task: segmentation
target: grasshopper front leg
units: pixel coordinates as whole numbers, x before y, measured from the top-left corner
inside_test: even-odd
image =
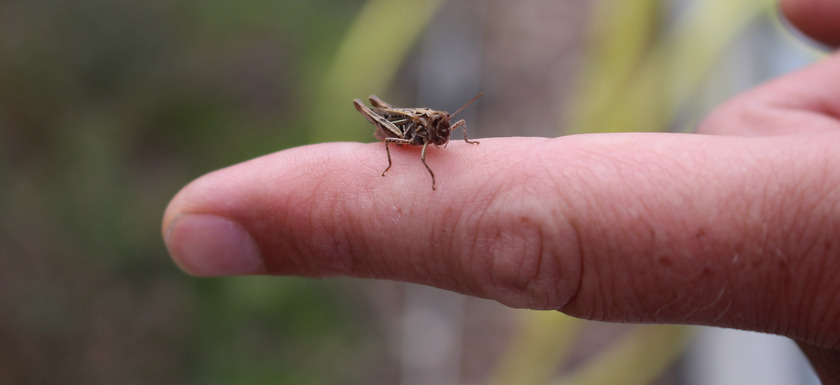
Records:
[[[421,160],[424,165],[428,171],[432,179],[432,189],[436,191],[436,180],[435,176],[433,172],[426,162],[425,157],[426,159],[426,151],[428,144],[429,143],[424,143],[421,153]]]
[[[463,119],[458,121],[451,126],[451,130],[453,130],[459,127],[461,127],[463,131],[464,137],[464,141],[471,144],[479,144],[479,142],[477,141],[472,141],[468,140],[466,125],[466,123]]]

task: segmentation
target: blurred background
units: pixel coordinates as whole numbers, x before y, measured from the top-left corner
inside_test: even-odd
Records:
[[[191,278],[176,269],[163,247],[159,226],[166,203],[183,185],[204,173],[271,152],[308,143],[340,140],[373,141],[371,126],[352,108],[351,100],[374,93],[395,105],[422,106],[453,111],[483,89],[482,99],[464,112],[472,136],[553,136],[589,132],[646,131],[689,131],[715,104],[752,85],[808,64],[820,56],[783,26],[772,0],[503,1],[381,0],[246,0],[235,2],[212,0],[3,0],[0,11],[0,384],[405,384],[803,384],[817,382],[792,343],[782,338],[704,328],[615,325],[580,321],[552,312],[513,311],[498,304],[414,285],[346,279],[315,280],[289,277]]]

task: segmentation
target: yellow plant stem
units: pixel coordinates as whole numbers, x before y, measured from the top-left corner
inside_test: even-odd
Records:
[[[360,127],[363,121],[352,106],[352,100],[383,91],[392,81],[399,67],[443,1],[439,0],[368,0],[355,19],[344,38],[331,65],[324,75],[322,84],[310,109],[311,124],[310,131],[312,142],[359,139],[359,133],[346,129],[354,125],[347,123],[358,121]]]

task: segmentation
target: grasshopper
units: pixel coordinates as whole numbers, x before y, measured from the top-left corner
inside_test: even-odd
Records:
[[[448,143],[451,132],[455,129],[461,127],[464,133],[464,141],[473,144],[479,144],[479,141],[470,141],[467,136],[466,123],[463,119],[450,125],[450,119],[456,115],[480,97],[481,92],[451,115],[447,112],[434,110],[427,108],[401,108],[395,107],[383,101],[374,95],[369,96],[369,100],[372,107],[367,107],[358,98],[353,101],[355,108],[377,127],[374,136],[378,139],[384,141],[388,160],[388,166],[382,173],[383,178],[392,165],[392,161],[388,144],[422,146],[421,155],[421,160],[432,178],[432,189],[436,191],[436,179],[432,170],[426,162],[426,150],[429,143],[439,147]]]

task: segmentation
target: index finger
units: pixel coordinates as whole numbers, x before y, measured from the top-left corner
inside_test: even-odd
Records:
[[[826,330],[825,323],[840,319],[840,300],[831,294],[840,288],[837,278],[840,248],[833,235],[840,229],[840,171],[831,166],[840,137],[829,134],[753,138],[674,134],[603,134],[557,138],[484,138],[479,146],[453,142],[446,150],[431,150],[426,161],[438,172],[438,190],[433,191],[416,147],[392,151],[394,166],[386,177],[379,176],[385,164],[382,144],[327,143],[282,151],[206,175],[183,189],[168,206],[163,225],[169,251],[185,270],[200,275],[244,274],[347,275],[417,282],[493,299],[514,307],[557,309],[590,319],[621,321],[711,324],[780,333],[804,340],[821,337],[820,344],[840,343],[840,330]],[[247,254],[260,263],[230,263]]]

